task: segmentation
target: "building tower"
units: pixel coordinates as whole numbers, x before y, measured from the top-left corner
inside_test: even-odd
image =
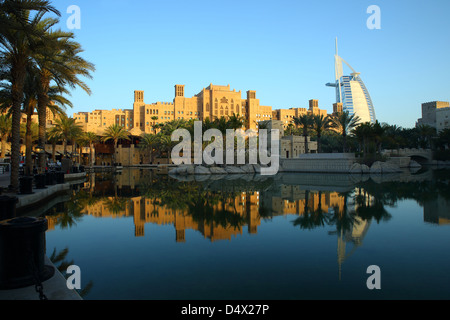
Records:
[[[361,119],[360,123],[368,122],[375,123],[376,119],[375,110],[369,93],[365,85],[360,76],[360,73],[355,71],[345,60],[338,55],[337,38],[336,41],[335,68],[335,83],[328,83],[327,86],[336,88],[336,103],[342,103],[343,111],[347,111],[351,114],[356,114]],[[343,62],[351,69],[352,73],[348,76],[343,74]]]
[[[185,86],[183,85],[175,85],[175,97],[184,97],[184,90]]]
[[[145,110],[144,95],[144,91],[134,91],[134,99],[133,110],[134,118],[132,123],[134,128],[137,128],[143,131],[145,131],[144,125],[145,119]]]

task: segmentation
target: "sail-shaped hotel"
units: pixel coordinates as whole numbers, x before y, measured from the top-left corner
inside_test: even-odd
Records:
[[[361,123],[369,122],[374,123],[376,122],[376,117],[374,107],[369,93],[365,85],[360,76],[360,73],[355,71],[345,60],[338,55],[337,38],[336,41],[335,68],[335,83],[328,83],[327,86],[336,88],[336,99],[337,103],[342,103],[343,111],[347,111],[351,114],[356,114],[361,119]],[[351,69],[352,73],[348,76],[343,74],[343,62]]]

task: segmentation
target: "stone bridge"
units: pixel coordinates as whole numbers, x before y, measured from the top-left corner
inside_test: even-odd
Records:
[[[382,154],[393,157],[409,157],[413,160],[417,161],[418,162],[428,162],[432,161],[433,157],[433,153],[431,149],[417,149],[413,148],[411,149],[405,148],[407,149],[402,149],[384,150]]]

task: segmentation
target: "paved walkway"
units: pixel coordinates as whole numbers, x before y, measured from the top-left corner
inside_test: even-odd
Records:
[[[30,208],[34,207],[43,201],[47,201],[57,193],[70,189],[70,184],[68,183],[50,186],[45,189],[33,189],[33,194],[29,195],[23,195],[9,194],[6,189],[7,189],[10,183],[10,177],[9,173],[0,175],[0,188],[3,188],[3,195],[14,196],[18,198],[18,202],[15,208]],[[49,300],[82,300],[82,299],[75,290],[69,290],[66,284],[66,280],[62,274],[55,268],[55,275],[50,279],[43,283],[44,293]],[[0,290],[0,300],[39,300],[39,295],[36,293],[34,285],[30,287],[12,290]],[[47,256],[44,264],[54,266]]]
[[[67,287],[66,280],[62,274],[61,274],[47,257],[45,257],[45,265],[51,266],[55,268],[55,273],[53,277],[46,281],[42,283],[43,287],[43,292],[48,300],[82,300],[76,290],[69,290]],[[0,290],[0,300],[39,300],[39,295],[36,291],[34,285],[29,287],[24,288],[9,290]]]

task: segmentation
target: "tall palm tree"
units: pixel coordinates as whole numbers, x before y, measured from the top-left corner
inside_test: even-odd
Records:
[[[286,128],[285,133],[285,134],[289,136],[293,134],[294,126],[292,123],[289,123]]]
[[[335,129],[342,135],[343,139],[343,153],[347,152],[347,137],[350,132],[357,126],[361,119],[355,114],[351,114],[347,111],[344,112],[338,113],[331,118],[331,128]]]
[[[321,140],[322,134],[330,128],[330,120],[328,116],[320,115],[314,115],[313,118],[312,125],[312,129],[316,132],[317,136],[318,149],[318,153],[322,152],[321,144]]]
[[[105,142],[111,140],[115,141],[114,142],[114,149],[113,162],[115,165],[116,161],[116,156],[117,148],[119,140],[130,140],[130,135],[128,131],[122,126],[115,124],[107,128],[103,134],[103,141]]]
[[[309,131],[312,127],[313,125],[313,116],[310,114],[305,114],[298,117],[293,117],[293,121],[296,126],[300,126],[302,130],[302,134],[304,138],[305,148],[305,153],[309,153],[308,142]]]
[[[61,115],[59,118],[55,120],[55,130],[60,134],[63,141],[64,151],[64,156],[68,155],[67,154],[67,143],[70,141],[74,141],[76,137],[82,134],[82,127],[76,123],[75,119],[70,118],[66,115]]]
[[[243,127],[244,127],[245,122],[245,118],[241,116],[238,114],[233,114],[233,115],[229,117],[228,122],[229,129],[231,129],[235,130],[240,129]]]
[[[436,129],[428,125],[422,124],[418,126],[417,125],[417,129],[421,138],[423,142],[423,146],[430,148],[431,148],[431,141],[434,136],[436,136]]]
[[[23,93],[26,75],[26,67],[29,60],[39,48],[45,47],[46,37],[37,26],[47,12],[53,12],[59,15],[59,12],[46,1],[32,0],[18,0],[12,1],[4,0],[0,2],[0,50],[11,60],[10,76],[12,88],[12,99],[11,103],[12,113],[12,131],[11,154],[11,176],[10,184],[13,190],[17,190],[19,186],[20,135],[21,107],[23,100]]]
[[[230,129],[230,124],[229,124],[227,119],[223,116],[219,118],[214,120],[214,127],[220,131],[225,137],[226,134],[226,130],[229,129]]]
[[[29,64],[27,71],[27,76],[24,89],[24,97],[23,110],[26,115],[26,124],[27,132],[25,141],[26,149],[26,166],[25,164],[26,174],[31,175],[33,166],[32,151],[32,142],[36,140],[31,140],[31,128],[32,118],[38,105],[39,87],[39,71],[34,65]],[[65,98],[62,93],[70,94],[65,88],[60,88],[56,86],[49,87],[48,98],[48,104],[46,108],[52,112],[54,116],[58,116],[64,113],[65,105],[72,106],[71,102]],[[45,143],[38,142],[38,145],[44,149]],[[40,159],[44,158],[43,155],[45,152],[39,154]],[[39,123],[38,129],[40,134],[41,127]],[[45,163],[44,167],[40,167],[42,171],[45,167]]]
[[[362,152],[364,159],[365,159],[368,153],[370,148],[369,147],[371,143],[374,139],[374,125],[369,122],[365,122],[367,123],[362,123],[352,130],[351,132],[356,138],[358,140],[360,152]]]
[[[170,165],[171,161],[171,153],[175,143],[172,141],[171,136],[160,134],[158,134],[158,144],[161,151],[165,151],[167,154],[168,162]]]
[[[48,141],[52,144],[52,161],[55,162],[56,162],[56,144],[60,141],[64,139],[62,139],[62,135],[61,133],[56,126],[49,128],[46,136]]]
[[[379,154],[381,154],[381,152],[382,142],[387,129],[388,128],[384,125],[382,126],[377,120],[376,122],[372,128],[374,141],[376,145],[376,149]]]
[[[386,125],[385,139],[387,144],[387,148],[390,149],[399,149],[401,144],[404,143],[404,138],[403,140],[402,134],[403,128],[399,126],[395,125],[388,125],[387,127]]]
[[[100,141],[100,137],[96,134],[92,132],[85,132],[83,135],[84,140],[88,143],[89,147],[89,166],[92,166],[94,163],[92,155],[93,148],[95,143]]]
[[[0,129],[1,149],[1,156],[4,158],[6,155],[7,141],[9,137],[11,134],[11,126],[12,124],[11,117],[5,114],[1,114],[3,115],[0,115]]]
[[[150,163],[154,162],[153,161],[153,151],[154,147],[158,144],[159,138],[157,135],[151,134],[143,134],[141,141],[139,143],[139,147],[143,149],[145,149],[149,151]]]
[[[38,51],[35,59],[39,69],[38,111],[39,121],[39,144],[44,145],[45,141],[47,107],[50,101],[49,90],[50,92],[50,82],[54,81],[58,86],[62,88],[66,85],[72,88],[79,87],[83,89],[86,93],[91,94],[90,88],[82,81],[77,77],[80,75],[88,78],[92,78],[90,71],[95,71],[94,65],[81,58],[79,54],[83,52],[81,45],[73,40],[74,34],[70,32],[64,32],[60,30],[53,31],[49,29],[60,21],[57,19],[46,19],[38,26],[46,33],[47,43],[46,47]],[[40,157],[39,162],[40,167],[45,167],[45,157]]]
[[[157,116],[153,116],[152,115],[151,120],[154,121],[154,123],[152,127],[154,131],[155,135],[156,134],[156,130],[157,130],[159,126],[158,122],[157,124],[156,122],[159,118]]]

